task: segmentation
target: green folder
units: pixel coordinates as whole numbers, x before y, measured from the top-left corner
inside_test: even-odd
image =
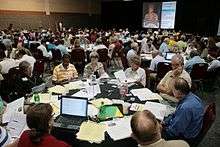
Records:
[[[113,118],[122,117],[123,117],[123,115],[119,109],[118,106],[110,105],[104,105],[100,107],[100,110],[98,115],[98,119],[101,121]]]

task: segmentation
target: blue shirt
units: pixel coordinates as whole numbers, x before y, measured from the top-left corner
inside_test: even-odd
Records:
[[[159,51],[162,53],[164,53],[169,52],[169,48],[167,44],[164,42],[160,45]]]
[[[64,54],[68,54],[68,52],[65,46],[60,44],[61,45],[59,45],[55,48],[58,49],[61,51],[62,57]]]
[[[196,137],[200,131],[202,127],[204,112],[204,106],[200,98],[190,92],[190,93],[185,96],[182,100],[180,100],[177,106],[175,113],[172,114],[164,120],[165,124],[165,132],[162,132],[166,135],[164,137],[168,139],[191,139]]]
[[[187,61],[186,62],[184,67],[187,72],[190,73],[191,73],[193,66],[194,65],[198,63],[205,63],[204,59],[200,58],[200,56],[194,56],[194,57],[190,59]]]

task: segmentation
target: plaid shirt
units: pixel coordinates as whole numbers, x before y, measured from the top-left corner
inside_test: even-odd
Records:
[[[73,64],[69,64],[69,65],[66,70],[65,68],[64,68],[62,64],[62,63],[60,64],[54,68],[52,80],[55,81],[61,81],[66,79],[77,78],[78,78],[78,74],[77,70],[76,70],[74,65]]]

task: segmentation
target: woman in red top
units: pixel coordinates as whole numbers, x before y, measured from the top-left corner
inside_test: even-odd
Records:
[[[71,146],[62,141],[57,140],[56,138],[51,135],[50,134],[51,125],[52,119],[52,112],[53,112],[52,108],[50,104],[38,104],[29,108],[27,112],[27,119],[26,117],[27,124],[30,129],[23,132],[19,140],[15,141],[13,144],[6,146],[9,147],[69,147]]]

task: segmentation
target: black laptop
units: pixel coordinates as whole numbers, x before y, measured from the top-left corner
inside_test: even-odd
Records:
[[[167,52],[165,56],[165,60],[171,61],[172,57],[177,54],[175,53]]]
[[[88,106],[88,100],[87,98],[83,98],[68,96],[61,96],[61,103],[60,110],[60,114],[55,120],[53,124],[53,127],[60,128],[75,130],[79,130],[80,126],[82,123],[82,122],[87,120],[88,118],[87,114]]]

